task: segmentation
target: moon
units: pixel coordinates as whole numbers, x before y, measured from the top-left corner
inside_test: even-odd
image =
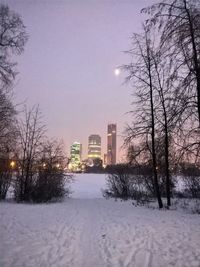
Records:
[[[119,76],[120,72],[120,69],[118,68],[117,67],[114,71],[115,76]]]

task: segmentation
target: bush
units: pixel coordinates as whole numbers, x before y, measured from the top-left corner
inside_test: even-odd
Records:
[[[67,195],[70,193],[69,184],[71,180],[72,176],[65,174],[65,169],[67,160],[64,154],[64,149],[62,143],[55,140],[52,141],[47,141],[43,143],[40,151],[41,152],[37,154],[37,158],[23,158],[23,160],[19,161],[21,163],[16,178],[14,182],[14,189],[15,199],[19,202],[23,201],[30,202],[46,202],[50,201],[54,199],[60,199]]]
[[[6,195],[11,183],[12,175],[12,170],[8,167],[10,167],[9,165],[10,161],[9,158],[5,157],[0,159],[0,200],[2,200],[6,198]]]
[[[21,190],[23,187],[24,183],[22,179],[22,177],[18,177],[15,182],[15,191],[14,189],[15,198],[18,202],[22,201],[35,202],[39,203],[42,202],[48,202],[54,200],[63,198],[64,196],[68,196],[70,193],[70,183],[72,179],[72,175],[67,175],[61,170],[55,169],[57,168],[52,168],[51,170],[47,169],[43,170],[40,170],[36,175],[35,173],[30,182],[26,190],[26,195],[25,197],[21,195]]]
[[[109,174],[107,178],[107,183],[108,187],[109,188],[104,191],[104,196],[110,197],[108,196],[110,196],[118,198],[127,199],[130,197],[130,175],[128,174]]]
[[[200,214],[200,199],[184,198],[183,199],[177,198],[178,199],[174,199],[174,201],[172,203],[173,209],[177,210],[180,209],[184,210],[190,213],[196,214]]]
[[[200,176],[184,176],[182,177],[184,185],[184,190],[183,194],[187,196],[187,197],[196,198],[200,198]]]
[[[110,197],[119,198],[126,200],[130,198],[133,199],[137,200],[137,202],[141,202],[148,201],[152,195],[149,191],[143,175],[137,175],[130,166],[122,164],[118,165],[116,165],[109,168],[109,172],[107,178],[107,186],[108,188],[103,191],[103,195],[106,197]]]
[[[64,197],[64,196],[68,196],[70,192],[69,185],[70,179],[71,181],[72,176],[68,175],[66,175],[63,171],[56,168],[51,168],[53,169],[48,169],[40,170],[38,175],[34,182],[34,183],[33,189],[31,195],[31,200],[34,202],[46,202],[50,201],[54,199],[60,199]]]
[[[11,182],[12,175],[10,171],[6,171],[4,172],[0,172],[0,200],[2,200],[6,198],[7,192],[10,186]]]
[[[179,186],[176,192],[176,196],[180,198],[200,198],[200,169],[193,164],[187,165],[189,166],[186,166],[182,167],[181,171],[181,175],[177,177],[177,179]]]

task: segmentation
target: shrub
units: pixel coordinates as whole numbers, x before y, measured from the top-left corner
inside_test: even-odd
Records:
[[[200,198],[200,169],[196,166],[193,164],[187,165],[189,166],[186,166],[182,167],[181,172],[181,176],[177,177],[177,179],[179,186],[176,192],[176,196],[182,198]]]
[[[69,184],[72,178],[72,176],[65,174],[65,169],[67,162],[67,160],[64,154],[64,150],[62,142],[60,142],[53,140],[55,141],[47,141],[40,145],[40,153],[37,153],[37,158],[26,158],[23,160],[21,160],[21,168],[18,168],[18,172],[14,184],[14,189],[15,199],[19,202],[23,201],[32,202],[45,202],[50,201],[54,199],[60,199],[67,195],[69,195],[70,191]]]
[[[7,192],[10,186],[11,182],[11,180],[12,176],[10,171],[6,171],[8,172],[0,172],[0,200],[2,200],[6,198]]]
[[[182,179],[183,179],[184,187],[185,188],[183,193],[188,197],[195,198],[200,198],[200,176],[183,176]]]
[[[12,175],[12,171],[9,167],[9,158],[1,158],[0,161],[0,200],[2,200],[6,198],[6,195],[11,183]]]
[[[72,176],[68,175],[67,175],[61,170],[54,167],[55,168],[45,169],[41,169],[38,174],[37,177],[34,182],[33,189],[31,195],[31,200],[34,202],[47,202],[54,199],[60,199],[64,197],[64,196],[68,196],[70,192],[69,183],[71,180]]]
[[[110,197],[119,198],[126,200],[130,198],[136,200],[140,202],[148,201],[152,195],[149,191],[143,175],[137,175],[133,169],[130,166],[122,164],[118,164],[120,165],[116,165],[109,168],[109,172],[107,178],[107,186],[108,188],[103,191],[103,195],[106,197]]]

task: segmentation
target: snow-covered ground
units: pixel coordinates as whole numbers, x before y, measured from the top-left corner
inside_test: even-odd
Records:
[[[95,198],[103,198],[102,192],[101,189],[105,189],[106,185],[105,175],[99,174],[77,174],[72,185],[72,193],[71,197],[76,198],[90,198],[88,199]]]
[[[71,198],[59,203],[37,205],[8,203],[0,203],[0,267],[7,267],[116,267],[169,267],[175,266],[180,267],[200,267],[200,216],[177,211],[150,209],[142,207],[134,207],[130,201],[125,202],[103,199],[101,195],[101,189],[105,184],[105,177],[102,175],[85,175],[78,175],[77,180],[72,186],[73,193]]]

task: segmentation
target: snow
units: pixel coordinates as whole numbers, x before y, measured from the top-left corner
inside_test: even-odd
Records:
[[[42,204],[18,204],[11,202],[4,202],[0,203],[0,267],[102,267],[200,267],[200,216],[178,211],[152,209],[143,207],[134,207],[131,201],[116,201],[112,199],[107,200],[101,197],[101,189],[105,184],[105,175],[79,174],[72,186],[73,193],[72,197],[60,203]]]
[[[99,174],[76,174],[72,188],[73,193],[72,196],[74,198],[103,198],[102,192],[101,189],[105,189],[106,186],[105,175]]]

